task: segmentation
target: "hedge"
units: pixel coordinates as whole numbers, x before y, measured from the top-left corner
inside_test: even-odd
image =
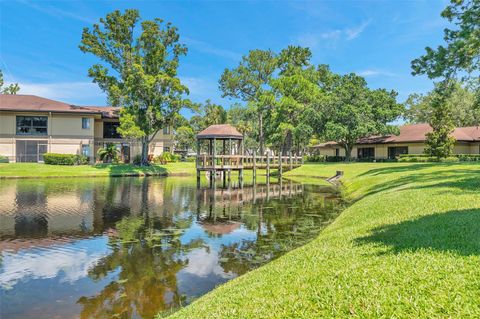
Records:
[[[45,153],[43,156],[45,165],[46,164],[53,165],[85,165],[89,163],[89,158],[83,155],[67,154],[49,153]]]
[[[432,157],[426,154],[401,154],[398,161],[401,162],[454,162],[463,161],[461,162],[468,161],[480,161],[480,154],[460,154],[454,155],[450,157],[437,159],[437,157]]]
[[[0,155],[0,163],[9,163],[9,161],[8,157]]]

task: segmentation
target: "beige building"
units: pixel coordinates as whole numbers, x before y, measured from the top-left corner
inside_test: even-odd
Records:
[[[141,153],[141,143],[136,140],[123,139],[116,130],[119,124],[118,109],[111,107],[78,106],[31,95],[0,95],[0,155],[7,156],[11,162],[43,162],[43,153],[82,154],[88,156],[93,162],[99,148],[103,147],[108,143],[114,143],[120,151],[121,159],[125,162],[130,162],[136,155]],[[169,126],[158,132],[150,144],[149,154],[156,156],[165,151],[173,151],[173,136]]]
[[[423,154],[426,146],[425,142],[427,133],[433,131],[429,124],[412,124],[408,125],[400,126],[400,135],[374,136],[359,139],[353,148],[351,154],[352,158],[361,159],[393,159],[402,154]],[[463,127],[455,129],[452,135],[456,140],[454,151],[455,154],[480,154],[480,127]],[[318,154],[329,156],[345,156],[345,150],[337,142],[327,142],[318,145],[313,148]]]

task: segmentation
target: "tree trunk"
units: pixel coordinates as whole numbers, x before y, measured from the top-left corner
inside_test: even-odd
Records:
[[[148,145],[149,147],[148,137],[142,137],[141,141],[142,143],[141,163],[141,166],[149,166],[148,157]]]
[[[263,127],[263,115],[260,111],[259,113],[259,133],[260,151],[260,155],[263,156],[264,156],[264,144]]]
[[[350,145],[346,144],[344,147],[345,151],[345,160],[346,162],[350,162],[351,158],[352,147]]]

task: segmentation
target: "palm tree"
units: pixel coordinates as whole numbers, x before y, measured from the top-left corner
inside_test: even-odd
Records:
[[[106,163],[112,163],[110,162],[115,161],[118,159],[119,151],[116,146],[112,143],[108,143],[105,148],[100,148],[97,153],[98,156],[100,160]]]

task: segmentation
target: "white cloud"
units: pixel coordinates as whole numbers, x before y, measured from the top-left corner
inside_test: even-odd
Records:
[[[99,22],[82,15],[76,13],[63,10],[58,8],[54,6],[44,5],[46,4],[38,5],[33,2],[24,0],[19,2],[31,8],[36,10],[47,14],[53,17],[60,18],[73,19],[90,24],[95,24],[93,23]]]
[[[23,82],[19,82],[20,89],[19,94],[35,95],[51,99],[67,102],[78,100],[82,101],[91,100],[105,100],[105,95],[95,83],[87,82],[68,82],[46,83],[35,83]]]
[[[224,58],[230,59],[236,61],[240,61],[242,54],[229,50],[215,47],[208,43],[190,38],[184,36],[182,39],[188,47],[189,47],[204,53],[210,54]]]
[[[378,69],[364,69],[366,70],[356,71],[355,73],[363,77],[369,77],[382,76],[386,76],[391,77],[396,76],[396,74],[392,72],[386,70]]]
[[[4,253],[3,260],[3,268],[0,277],[0,287],[7,289],[12,288],[17,282],[33,279],[46,279],[58,277],[61,282],[65,282],[72,283],[87,276],[90,269],[103,257],[109,253],[109,249],[106,245],[107,238],[102,237],[93,240],[98,242],[99,245],[93,248],[89,244],[92,240],[81,240],[74,244],[62,246],[60,245],[47,248],[36,248],[30,249],[16,253]]]
[[[330,44],[342,40],[350,41],[360,36],[360,35],[368,26],[371,22],[371,20],[368,20],[357,26],[347,28],[331,30],[319,33],[305,33],[298,36],[296,40],[300,45],[312,48],[316,47],[323,42]]]
[[[345,29],[344,31],[347,40],[352,40],[358,37],[366,28],[371,22],[371,19],[367,21],[362,23],[361,25],[354,27]]]

